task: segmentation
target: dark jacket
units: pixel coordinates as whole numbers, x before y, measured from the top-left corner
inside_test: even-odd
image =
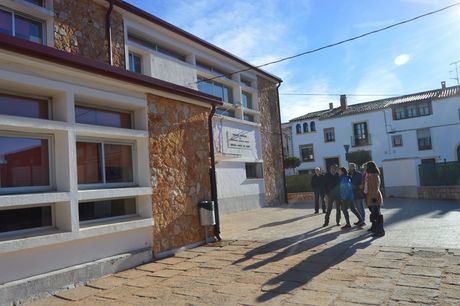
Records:
[[[363,180],[363,176],[361,172],[357,171],[354,171],[353,174],[350,173],[351,178],[353,187],[354,198],[356,199],[360,199],[364,198],[364,194],[362,190],[361,188],[360,190],[360,185],[362,185]]]
[[[325,192],[327,196],[333,199],[338,199],[340,196],[340,192],[339,187],[340,181],[339,176],[337,173],[333,175],[329,172],[324,175],[325,191]]]
[[[324,191],[324,177],[322,174],[318,175],[314,174],[311,179],[311,186],[314,191],[317,192],[323,193]]]

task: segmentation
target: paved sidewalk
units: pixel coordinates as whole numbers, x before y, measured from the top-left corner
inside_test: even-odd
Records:
[[[180,253],[173,257],[151,263],[94,281],[72,290],[62,291],[51,297],[30,303],[30,305],[60,305],[72,303],[78,305],[249,305],[261,303],[269,305],[395,305],[420,304],[458,305],[460,297],[460,250],[448,247],[431,248],[427,245],[404,247],[399,245],[391,246],[392,236],[398,234],[398,230],[391,228],[398,223],[388,224],[386,238],[374,240],[366,230],[354,229],[342,232],[337,226],[321,227],[323,215],[314,215],[310,204],[299,204],[284,208],[271,208],[229,215],[222,217],[225,242],[217,245],[201,247]],[[419,213],[413,218],[414,224],[405,224],[410,228],[421,219],[434,215],[430,213]],[[451,213],[458,216],[453,206],[442,215],[447,219]],[[392,212],[389,204],[385,215],[391,217]],[[449,239],[442,240],[449,246],[455,243]],[[395,238],[396,244],[404,242]],[[431,222],[425,220],[424,224],[428,226]],[[420,233],[426,231],[419,226]],[[451,227],[454,233],[458,228]],[[418,245],[423,242],[416,239]]]

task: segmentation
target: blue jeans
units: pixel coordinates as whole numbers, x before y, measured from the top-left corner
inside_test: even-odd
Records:
[[[360,198],[362,199],[356,199],[354,200],[355,206],[363,220],[365,220],[365,207],[367,206],[364,198]]]

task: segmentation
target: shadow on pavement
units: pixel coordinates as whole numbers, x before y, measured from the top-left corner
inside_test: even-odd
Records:
[[[307,215],[298,217],[276,222],[268,223],[255,228],[249,229],[249,231],[251,231],[269,227],[273,227],[282,225],[298,221],[311,217],[315,216],[317,214],[312,213]]]
[[[361,235],[338,243],[322,251],[309,256],[306,259],[266,282],[265,285],[276,285],[278,286],[264,293],[257,298],[257,302],[266,302],[280,294],[288,293],[304,285],[317,276],[334,266],[346,260],[355,254],[357,249],[363,249],[369,246],[373,239],[367,231],[363,231]],[[295,246],[295,250],[289,248],[280,253],[278,253],[270,259],[264,260],[266,263],[276,261],[291,255],[294,250],[296,254],[300,253],[312,247],[310,241],[303,241]],[[317,238],[323,241],[326,239],[334,240],[341,232],[336,232],[323,235]]]

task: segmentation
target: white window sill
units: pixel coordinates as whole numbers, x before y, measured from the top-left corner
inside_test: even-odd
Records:
[[[70,194],[67,192],[47,192],[45,193],[18,194],[10,195],[0,195],[0,207],[16,207],[21,206],[41,204],[62,202],[66,202],[70,200]]]
[[[105,189],[79,190],[78,193],[78,200],[80,201],[104,199],[126,197],[131,197],[147,195],[152,195],[152,187],[129,187],[127,188],[121,188]]]
[[[95,125],[82,124],[76,123],[76,131],[78,136],[101,137],[111,139],[144,139],[149,136],[148,131],[140,130],[129,129],[117,128]]]

